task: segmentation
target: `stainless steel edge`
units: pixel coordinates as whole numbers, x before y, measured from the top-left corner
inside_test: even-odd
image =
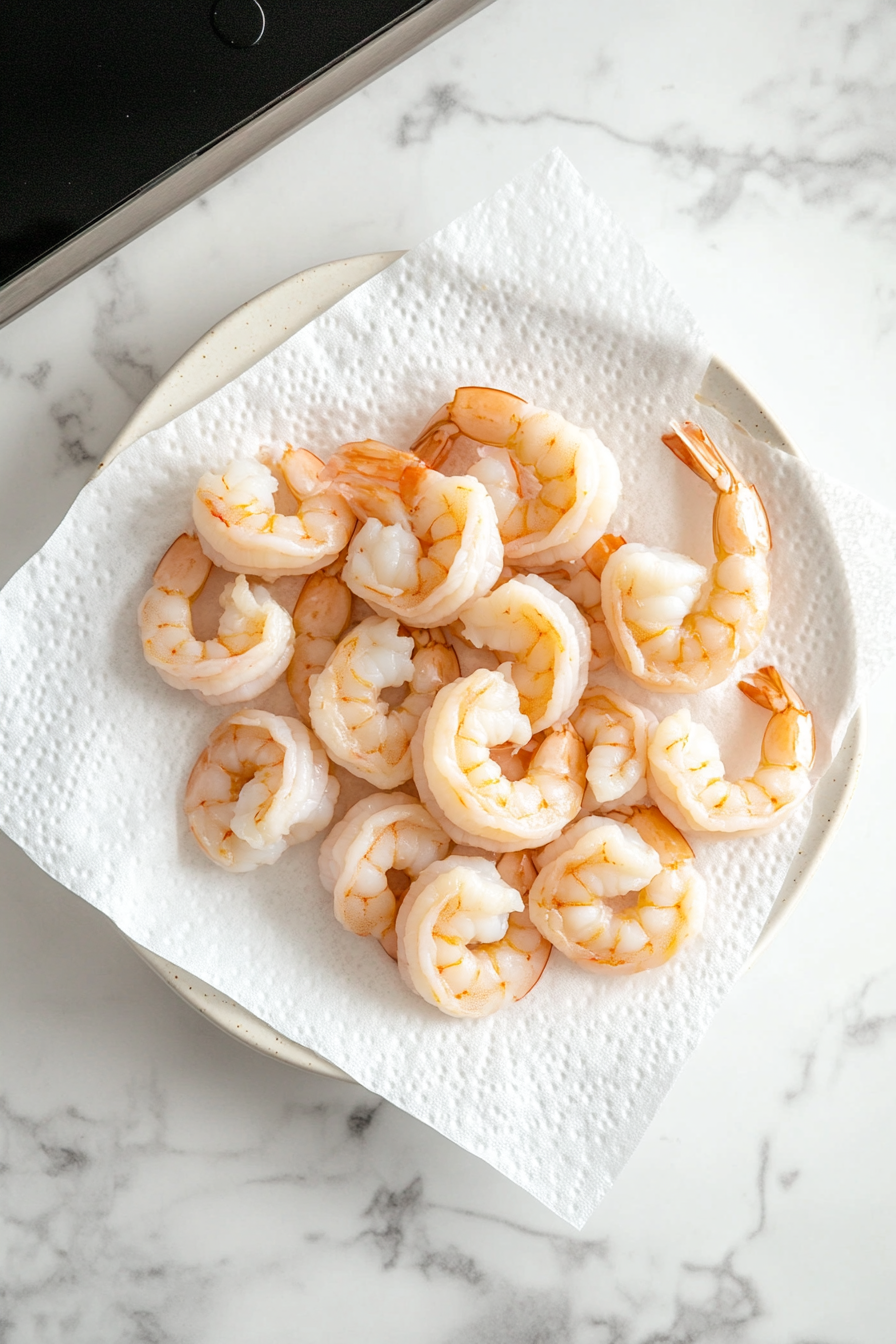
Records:
[[[172,170],[0,289],[0,326],[4,325],[230,174],[477,11],[486,8],[493,0],[435,0],[375,37],[299,89]]]

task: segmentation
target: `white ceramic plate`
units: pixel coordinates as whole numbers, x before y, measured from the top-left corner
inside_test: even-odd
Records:
[[[356,287],[370,279],[403,254],[391,251],[321,265],[289,278],[240,307],[215,326],[174,365],[134,413],[104,457],[98,471],[134,441],[185,412],[251,366]],[[808,882],[847,808],[857,778],[864,734],[863,716],[860,710],[850,725],[838,755],[815,789],[811,820],[802,845],[794,859],[748,964],[752,964],[767,946],[806,889]],[[134,950],[184,999],[228,1033],[267,1054],[304,1069],[346,1080],[349,1076],[307,1048],[280,1036],[274,1029],[217,990],[133,941]],[[790,455],[800,455],[755,397],[720,360],[712,359],[697,398],[721,411],[736,427]]]

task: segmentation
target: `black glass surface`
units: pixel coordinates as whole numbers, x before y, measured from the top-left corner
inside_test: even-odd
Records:
[[[166,174],[412,11],[423,7],[425,0],[207,0],[3,0],[0,4],[0,285],[161,176]]]

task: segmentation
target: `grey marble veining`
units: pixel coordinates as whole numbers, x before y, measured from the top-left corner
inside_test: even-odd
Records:
[[[403,1344],[890,1344],[896,1227],[892,1123],[896,1098],[896,910],[889,819],[896,732],[892,680],[870,698],[870,739],[855,801],[805,900],[759,964],[737,985],[619,1180],[582,1233],[575,1233],[484,1165],[359,1088],[297,1073],[231,1042],[174,998],[101,917],[57,887],[3,840],[0,1095],[0,1337],[8,1344],[342,1344]],[[0,489],[13,518],[0,532],[0,570],[5,578],[46,539],[125,420],[165,369],[221,315],[287,274],[331,257],[411,245],[558,143],[642,240],[716,338],[717,345],[815,462],[896,505],[892,426],[896,418],[896,9],[884,0],[758,4],[594,5],[582,0],[500,0],[0,332]]]

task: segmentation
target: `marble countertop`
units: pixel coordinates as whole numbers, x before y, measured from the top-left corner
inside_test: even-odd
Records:
[[[891,676],[868,700],[868,742],[854,803],[803,901],[768,952],[738,983],[610,1194],[578,1234],[488,1167],[360,1088],[300,1073],[231,1041],[172,995],[99,913],[51,882],[2,836],[2,1108],[3,1338],[10,1344],[279,1344],[286,1341],[448,1344],[890,1344],[896,1239],[896,1172],[891,1151],[896,1092],[896,890],[889,853],[896,728]],[[751,386],[810,460],[896,508],[896,377],[896,10],[884,0],[722,3],[596,5],[587,0],[500,0],[0,331],[0,487],[14,514],[0,533],[0,579],[43,544],[121,425],[167,367],[220,316],[283,277],[325,259],[412,245],[559,144],[685,297],[723,357]]]

